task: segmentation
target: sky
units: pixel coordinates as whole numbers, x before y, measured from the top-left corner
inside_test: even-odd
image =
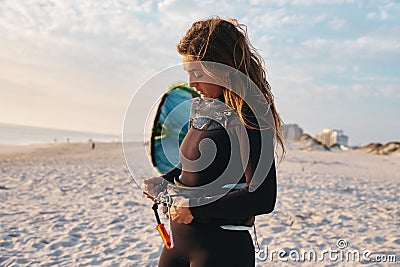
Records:
[[[118,1],[107,0],[75,1],[1,0],[0,8],[0,122],[121,135],[125,112],[132,96],[150,76],[182,61],[176,50],[176,44],[194,21],[216,15],[225,18],[234,18],[247,25],[249,39],[263,58],[279,113],[286,123],[296,123],[307,133],[314,135],[324,128],[342,129],[348,137],[350,145],[362,145],[372,142],[400,141],[400,124],[398,118],[400,111],[400,1],[378,0],[298,0],[244,1],[240,0],[216,1],[178,1],[174,0],[154,1]]]

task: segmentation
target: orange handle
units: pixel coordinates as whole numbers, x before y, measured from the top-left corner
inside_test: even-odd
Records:
[[[171,250],[173,248],[171,243],[171,239],[164,225],[164,224],[160,223],[162,224],[158,224],[156,228],[161,236],[165,246],[167,250]]]

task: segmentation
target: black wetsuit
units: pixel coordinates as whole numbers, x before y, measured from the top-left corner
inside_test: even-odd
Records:
[[[271,213],[274,208],[276,199],[276,173],[273,161],[268,173],[263,174],[266,178],[254,192],[249,192],[249,185],[260,158],[261,147],[260,142],[260,131],[252,129],[245,128],[248,137],[250,152],[247,168],[240,167],[244,173],[239,182],[248,184],[244,188],[232,191],[216,201],[205,205],[192,207],[192,204],[196,204],[196,199],[192,199],[190,210],[195,219],[191,223],[186,225],[172,221],[171,225],[175,248],[169,251],[164,248],[159,261],[159,267],[182,266],[193,267],[216,266],[255,266],[255,255],[253,243],[250,233],[246,230],[226,230],[221,228],[220,224],[229,224],[230,220],[234,221],[241,218],[246,218],[261,214]],[[195,160],[200,156],[199,145],[202,140],[209,138],[213,141],[217,149],[215,160],[204,170],[196,172],[185,171],[184,164],[162,176],[172,183],[180,176],[179,183],[189,187],[194,187],[206,184],[218,178],[224,171],[228,164],[231,154],[233,142],[240,142],[236,145],[240,145],[241,137],[234,141],[230,138],[224,128],[210,131],[200,130],[190,127],[180,149],[181,154],[190,160]]]

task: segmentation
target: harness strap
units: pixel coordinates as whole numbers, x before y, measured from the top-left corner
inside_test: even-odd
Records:
[[[173,243],[171,238],[163,223],[162,224],[158,213],[158,203],[155,201],[152,207],[153,210],[156,218],[157,223],[157,227],[156,228],[158,231],[163,241],[164,245],[167,250],[171,250],[173,247]]]

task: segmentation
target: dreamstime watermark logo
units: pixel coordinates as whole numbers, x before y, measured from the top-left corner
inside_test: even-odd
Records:
[[[163,162],[168,162],[170,167],[180,165],[183,171],[200,173],[208,167],[212,168],[222,155],[218,149],[224,149],[231,154],[226,166],[221,174],[205,185],[187,188],[183,188],[171,183],[167,185],[176,195],[183,194],[192,196],[200,200],[195,202],[197,206],[208,204],[229,193],[234,185],[238,183],[244,174],[243,166],[247,166],[250,153],[250,143],[246,128],[242,122],[239,115],[227,105],[217,99],[201,98],[190,98],[183,101],[177,101],[171,105],[165,97],[166,89],[175,82],[186,80],[189,74],[191,84],[212,84],[229,90],[241,98],[252,113],[252,117],[261,130],[259,139],[260,149],[259,163],[255,168],[249,188],[250,192],[254,191],[262,184],[274,162],[274,119],[268,102],[263,93],[250,78],[238,70],[226,65],[214,62],[196,61],[176,65],[166,69],[154,75],[141,85],[132,98],[125,113],[123,132],[123,147],[125,160],[134,182],[140,187],[146,178],[159,175],[159,168],[155,166],[153,158],[155,153],[162,156]],[[205,138],[197,144],[199,158],[186,158],[184,154],[179,152],[179,147],[182,141],[181,136],[182,129],[186,127],[189,119],[182,119],[183,115],[190,112],[191,125],[201,124],[202,120],[216,122],[221,125],[226,131],[231,147],[223,146],[215,142],[214,138]],[[150,136],[155,137],[150,139],[150,146],[138,146],[131,142],[133,134],[139,132],[143,133],[142,138],[147,144]],[[159,107],[164,103],[167,107],[160,112]],[[163,118],[156,122],[157,113]],[[154,127],[155,123],[160,126],[158,132]],[[144,158],[150,159],[146,163]],[[191,151],[197,150],[192,147]]]
[[[343,249],[347,247],[348,245],[346,240],[344,239],[338,239],[336,245],[339,249]]]
[[[380,262],[392,263],[397,262],[397,256],[388,254],[377,253],[370,250],[366,250],[360,251],[356,249],[352,250],[348,248],[348,242],[344,239],[338,239],[336,243],[336,248],[329,247],[328,249],[317,251],[319,250],[307,249],[284,249],[274,250],[266,246],[257,253],[257,260],[263,261],[301,262],[321,262],[326,261],[335,262],[339,261],[344,262],[352,262],[375,263]]]

